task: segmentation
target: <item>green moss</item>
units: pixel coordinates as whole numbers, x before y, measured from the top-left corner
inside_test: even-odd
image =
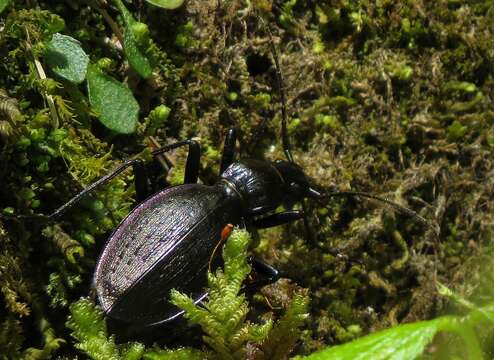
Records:
[[[185,49],[188,48],[192,47],[195,41],[192,36],[192,35],[194,28],[192,21],[188,21],[187,23],[178,27],[178,32],[176,36],[175,43],[178,46]]]
[[[109,338],[101,310],[97,309],[88,299],[81,299],[70,306],[71,315],[66,325],[72,330],[72,336],[77,339],[78,343],[76,347],[86,353],[91,359],[99,359],[120,358],[119,351],[112,338]]]
[[[248,305],[244,294],[239,294],[243,282],[252,269],[247,263],[246,252],[249,244],[250,238],[246,231],[234,231],[223,249],[224,271],[218,269],[215,275],[208,275],[209,297],[203,308],[197,306],[192,299],[185,295],[172,290],[172,303],[185,310],[185,317],[192,322],[200,325],[206,334],[203,338],[204,342],[210,346],[220,359],[240,359],[245,357],[245,344],[249,341],[260,342],[265,339],[272,326],[272,322],[268,321],[263,324],[252,324],[246,320]]]
[[[181,349],[171,350],[156,349],[149,351],[144,354],[143,359],[148,360],[200,360],[204,359],[204,353],[198,350],[194,349],[186,348]]]
[[[316,238],[309,242],[302,222],[262,232],[256,254],[281,269],[287,278],[311,290],[311,318],[303,333],[304,342],[294,347],[301,354],[398,322],[428,319],[448,307],[432,286],[434,276],[467,299],[493,297],[489,290],[473,291],[490,277],[478,272],[491,244],[494,208],[489,181],[492,172],[493,114],[492,2],[383,2],[277,1],[225,2],[213,8],[198,0],[191,0],[182,8],[170,13],[145,4],[125,3],[136,22],[128,28],[143,52],[156,63],[150,76],[144,80],[129,68],[119,35],[126,26],[118,26],[118,13],[112,5],[71,2],[53,4],[13,1],[1,12],[0,61],[0,199],[2,216],[47,214],[126,159],[136,156],[146,159],[151,177],[164,183],[165,171],[158,163],[151,164],[150,150],[182,138],[199,137],[202,145],[200,180],[209,185],[216,181],[226,128],[239,128],[238,158],[283,159],[280,137],[280,98],[266,30],[253,13],[261,13],[272,32],[277,47],[286,91],[289,135],[295,160],[318,184],[332,189],[369,191],[387,197],[442,225],[438,239],[412,219],[364,200],[335,198],[323,204],[307,201],[307,215]],[[1,330],[13,338],[2,335],[0,353],[16,358],[31,347],[43,351],[42,318],[48,321],[56,339],[65,335],[63,320],[69,305],[87,293],[96,258],[107,237],[134,205],[133,178],[129,170],[50,224],[39,224],[29,218],[4,221],[5,235],[0,240],[3,296],[6,308]],[[140,107],[138,131],[129,137],[111,134],[97,124],[88,102],[86,89],[55,80],[41,57],[53,33],[61,31],[79,40],[86,53],[131,90]],[[282,283],[263,289],[271,306],[287,308],[294,297],[293,287]],[[182,149],[165,155],[174,166],[168,182],[181,184],[186,155]],[[53,357],[73,356],[74,340],[67,336],[64,347],[48,347]],[[258,294],[259,301],[248,305],[252,314],[261,313],[267,302]],[[176,357],[201,356],[183,349]],[[155,356],[174,356],[157,349]],[[39,76],[40,64],[47,76]]]
[[[452,141],[460,140],[463,136],[467,133],[468,129],[467,127],[462,125],[459,121],[454,121],[447,129],[448,134],[448,138]]]
[[[148,117],[144,121],[145,131],[146,135],[151,136],[155,135],[158,129],[162,128],[165,124],[170,115],[171,109],[164,105],[159,105],[149,113]]]
[[[307,311],[308,299],[307,294],[300,293],[295,296],[283,317],[273,327],[273,322],[269,320],[262,324],[254,324],[246,319],[249,308],[245,295],[241,291],[242,285],[251,271],[250,267],[247,262],[247,252],[250,241],[250,234],[244,230],[234,230],[227,242],[223,250],[224,270],[218,269],[214,275],[210,273],[208,277],[208,300],[201,306],[196,305],[193,299],[176,291],[172,291],[172,302],[185,311],[185,316],[190,322],[200,325],[205,334],[203,340],[215,353],[214,357],[221,359],[244,359],[247,351],[256,353],[263,359],[286,358],[300,336],[300,327],[308,316]],[[258,347],[248,350],[247,345]]]

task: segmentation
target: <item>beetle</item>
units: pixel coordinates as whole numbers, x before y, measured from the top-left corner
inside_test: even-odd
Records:
[[[185,167],[184,184],[163,189],[155,194],[150,194],[144,163],[138,159],[132,159],[124,162],[112,172],[90,185],[46,218],[54,219],[60,216],[82,198],[120,174],[129,167],[133,167],[138,204],[120,224],[109,238],[97,262],[93,278],[93,288],[105,314],[114,321],[144,329],[167,323],[181,316],[183,312],[169,303],[169,291],[174,288],[191,295],[198,303],[208,295],[205,289],[208,266],[223,231],[230,224],[258,228],[267,228],[303,219],[308,235],[311,231],[307,221],[304,201],[308,199],[323,200],[331,196],[364,196],[380,201],[409,214],[426,223],[428,222],[412,211],[385,199],[361,192],[326,192],[316,185],[293,160],[287,130],[286,104],[282,73],[279,65],[275,47],[268,29],[281,101],[281,139],[286,160],[272,162],[253,159],[236,160],[236,131],[233,127],[226,134],[220,166],[220,174],[215,184],[207,185],[197,183],[200,163],[200,143],[191,139],[182,140],[153,151],[154,157],[179,147],[187,146],[189,151]],[[263,285],[277,280],[280,274],[276,269],[260,260],[251,258],[252,267],[261,278],[256,285]],[[301,202],[302,210],[275,211],[279,206]]]
[[[174,288],[192,295],[197,302],[206,296],[204,289],[209,261],[223,230],[228,224],[266,228],[302,219],[305,214],[299,210],[275,211],[281,204],[298,202],[307,197],[318,198],[322,196],[311,184],[310,180],[299,166],[289,161],[270,162],[252,159],[234,161],[236,130],[230,129],[226,137],[220,169],[220,178],[214,185],[197,184],[200,150],[199,143],[193,140],[185,140],[164,147],[152,153],[156,155],[180,146],[189,146],[189,155],[186,162],[185,184],[167,188],[148,197],[142,162],[136,159],[125,162],[113,172],[91,185],[54,212],[50,217],[58,217],[89,192],[109,181],[129,166],[134,166],[137,195],[140,202],[120,224],[109,238],[97,262],[93,280],[93,284],[98,300],[107,316],[119,322],[131,324],[139,328],[150,327],[166,323],[180,316],[182,312],[168,303],[170,290]],[[262,284],[277,281],[278,271],[258,259],[251,259],[252,266],[260,275]]]

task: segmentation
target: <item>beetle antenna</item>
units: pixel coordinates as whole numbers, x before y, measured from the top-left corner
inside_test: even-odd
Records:
[[[281,127],[281,136],[284,153],[287,159],[290,163],[294,163],[294,160],[291,151],[290,141],[288,136],[287,123],[286,97],[283,76],[279,62],[279,57],[273,38],[272,33],[269,27],[261,16],[257,16],[263,25],[268,35],[271,54],[273,58],[275,66],[277,83],[280,95],[282,116]],[[304,199],[301,202],[303,210],[303,219],[305,230],[310,243],[315,243],[315,237],[312,231],[307,215],[307,205]]]
[[[437,223],[433,223],[420,215],[416,212],[410,209],[392,201],[383,197],[380,197],[369,193],[357,191],[350,191],[332,192],[322,193],[317,190],[313,188],[309,188],[310,197],[318,199],[323,199],[331,197],[339,197],[343,196],[352,197],[358,197],[370,199],[384,204],[390,208],[413,218],[425,226],[433,231],[436,236],[438,236],[440,232],[440,228]]]
[[[281,104],[282,119],[281,134],[284,153],[287,158],[289,162],[294,162],[293,157],[291,153],[290,141],[289,140],[287,128],[287,119],[286,102],[285,89],[283,79],[283,75],[279,63],[279,59],[278,55],[271,31],[269,27],[261,16],[257,16],[263,25],[268,35],[270,48],[271,53],[275,64],[276,74],[277,81],[280,94]]]

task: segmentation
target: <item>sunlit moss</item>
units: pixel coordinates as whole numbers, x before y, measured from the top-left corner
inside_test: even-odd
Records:
[[[12,103],[0,107],[0,198],[2,215],[48,214],[94,180],[137,153],[150,162],[149,134],[161,145],[184,138],[199,137],[202,145],[201,182],[216,182],[224,134],[229,126],[239,128],[238,157],[283,159],[280,135],[280,98],[266,30],[254,14],[263,15],[277,47],[286,90],[289,135],[296,161],[318,184],[341,190],[361,190],[384,195],[441,224],[441,236],[435,239],[411,218],[356,199],[335,198],[323,204],[308,202],[308,219],[316,237],[311,243],[301,222],[265,232],[258,253],[282,270],[292,280],[311,289],[312,323],[304,333],[304,345],[297,351],[306,352],[386,326],[395,321],[413,321],[433,316],[445,306],[431,287],[432,274],[467,298],[486,275],[478,275],[479,259],[486,257],[492,241],[493,207],[491,183],[493,141],[492,10],[492,1],[463,3],[456,1],[423,3],[299,1],[228,1],[212,8],[202,1],[192,0],[171,14],[147,5],[127,2],[128,9],[139,22],[130,29],[156,63],[152,75],[144,81],[130,69],[112,22],[118,26],[119,16],[112,6],[82,2],[40,3],[38,9],[24,1],[12,1],[1,14],[0,58],[0,87],[16,104],[14,124],[12,120]],[[44,225],[31,220],[5,221],[8,236],[2,238],[0,263],[6,270],[2,290],[7,314],[1,329],[12,336],[11,342],[1,340],[0,353],[16,358],[43,336],[34,319],[47,318],[58,337],[63,335],[60,317],[44,309],[55,307],[62,313],[74,300],[87,293],[97,254],[109,234],[134,205],[133,179],[130,170],[80,203],[57,221],[68,241],[54,241],[41,235]],[[58,81],[45,67],[46,79],[39,78],[34,58],[41,60],[45,43],[57,31],[78,39],[92,59],[104,59],[108,72],[129,86],[141,106],[141,131],[131,137],[121,137],[100,128],[88,106],[86,89]],[[182,184],[185,154],[172,152],[169,159],[176,164],[169,177],[174,185]],[[60,123],[56,127],[43,93],[51,93]],[[149,173],[163,185],[162,170],[149,165]],[[266,62],[259,70],[246,61],[253,56]],[[278,298],[294,296],[283,285],[275,291]],[[64,251],[71,238],[80,244],[74,253]],[[59,354],[72,353],[73,341],[69,338]],[[39,308],[32,308],[34,294],[42,294]],[[163,104],[169,109],[160,115],[152,111]],[[382,217],[391,217],[390,225],[383,226]],[[22,337],[27,328],[30,336]]]

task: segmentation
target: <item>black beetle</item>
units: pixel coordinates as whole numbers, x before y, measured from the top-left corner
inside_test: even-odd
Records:
[[[273,210],[286,201],[299,201],[309,193],[308,182],[303,172],[295,164],[284,161],[272,163],[255,160],[245,160],[240,162],[224,163],[225,168],[218,182],[211,186],[196,184],[186,184],[165,189],[142,202],[127,216],[109,239],[98,261],[94,277],[94,286],[103,309],[112,318],[142,326],[154,325],[174,319],[179,312],[168,304],[169,293],[172,288],[191,294],[197,301],[204,297],[204,289],[209,260],[220,238],[223,228],[229,224],[240,225],[246,223],[258,228],[265,228],[301,218],[301,211],[287,211],[273,214]],[[277,277],[277,271],[261,274],[273,282]],[[253,261],[254,269],[269,269],[259,261]]]
[[[59,216],[90,192],[109,181],[130,166],[134,168],[137,198],[140,202],[122,222],[110,237],[99,258],[94,275],[93,284],[98,300],[107,316],[116,321],[139,328],[146,328],[169,322],[183,313],[169,303],[169,293],[173,288],[189,294],[199,301],[205,297],[206,274],[211,257],[220,238],[222,230],[229,224],[266,228],[303,219],[309,234],[310,230],[305,217],[305,211],[291,210],[275,213],[276,208],[284,204],[301,203],[304,210],[304,198],[321,199],[338,195],[363,196],[378,200],[407,213],[427,224],[427,221],[412,211],[384,199],[360,192],[322,192],[293,160],[286,128],[287,118],[282,75],[273,43],[270,38],[271,51],[274,60],[282,107],[281,135],[286,161],[271,162],[251,159],[235,161],[236,130],[231,128],[227,133],[220,168],[220,179],[212,186],[197,184],[200,156],[200,147],[198,142],[189,139],[171,144],[153,152],[157,155],[181,146],[189,146],[189,153],[186,164],[184,185],[167,188],[149,197],[148,181],[142,161],[137,159],[126,161],[111,173],[96,181],[51,214],[47,218],[52,219]],[[252,259],[253,268],[262,277],[257,286],[276,281],[279,275],[277,270],[259,260]]]

